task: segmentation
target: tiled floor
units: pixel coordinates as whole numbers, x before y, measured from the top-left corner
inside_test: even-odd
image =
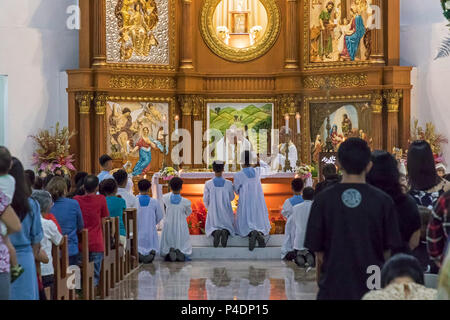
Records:
[[[130,299],[135,300],[169,300],[173,299],[182,300],[244,300],[248,299],[257,300],[310,300],[315,298],[318,289],[315,280],[315,270],[300,269],[294,263],[275,260],[266,260],[262,261],[195,261],[184,263],[172,263],[157,261],[149,265],[143,265],[112,290],[109,299],[118,300]]]

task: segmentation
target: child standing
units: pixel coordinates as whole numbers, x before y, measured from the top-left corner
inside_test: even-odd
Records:
[[[2,205],[5,209],[11,204],[14,195],[15,189],[15,179],[10,175],[8,173],[11,167],[12,159],[11,155],[8,149],[1,146],[0,149],[0,190],[3,194]],[[3,242],[7,247],[9,252],[10,260],[10,264],[11,282],[14,282],[24,271],[21,265],[18,264],[18,262],[15,248],[10,241],[7,235],[8,232],[5,224],[0,221],[0,237],[2,237]]]
[[[126,250],[126,232],[123,220],[123,214],[127,207],[125,200],[116,196],[117,191],[118,187],[116,181],[113,179],[106,179],[101,182],[100,187],[100,193],[106,197],[106,200],[110,217],[119,217],[119,232],[120,243]]]
[[[112,159],[109,155],[105,154],[99,158],[99,163],[102,169],[102,171],[98,174],[99,182],[101,182],[104,180],[109,179],[114,177],[110,174],[111,169],[112,171],[113,165]]]
[[[191,203],[188,199],[184,198],[180,195],[182,189],[183,179],[174,176],[169,183],[172,192],[169,193],[163,196],[163,201],[165,208],[165,220],[161,238],[161,255],[171,262],[178,261],[185,261],[186,255],[190,255],[192,252],[192,248],[190,240],[189,230],[186,218],[192,213]]]
[[[295,222],[292,218],[293,208],[305,201],[301,196],[304,185],[303,179],[297,178],[292,181],[291,186],[294,196],[288,199],[283,203],[282,214],[287,220],[285,227],[285,237],[283,245],[281,250],[282,252],[282,259],[285,260],[291,261],[295,259],[294,243],[295,233]]]
[[[138,242],[139,261],[145,263],[152,263],[155,257],[159,252],[159,241],[156,226],[163,218],[163,213],[159,201],[150,197],[151,182],[145,179],[138,182],[138,187],[140,194],[136,197],[137,209]]]
[[[271,228],[268,215],[268,210],[265,201],[261,183],[260,169],[256,169],[251,166],[251,152],[246,150],[243,154],[243,169],[234,175],[234,186],[235,192],[239,197],[237,213],[236,230],[241,237],[249,237],[249,250],[253,251],[257,241],[260,248],[265,247],[265,242],[264,235],[268,235]]]
[[[301,267],[305,267],[307,263],[309,267],[314,267],[315,263],[315,259],[313,254],[304,245],[306,230],[313,201],[315,191],[312,187],[308,187],[303,190],[303,200],[305,201],[298,205],[293,208],[293,212],[291,216],[294,224],[295,225],[294,229],[295,229],[293,241],[293,248],[295,252],[295,263]]]
[[[223,247],[227,246],[228,237],[235,234],[234,227],[234,215],[231,203],[234,200],[235,196],[232,182],[223,178],[222,174],[224,170],[224,164],[215,160],[212,166],[215,173],[215,178],[206,182],[205,185],[203,200],[208,211],[205,228],[207,237],[213,235],[213,245],[217,248],[220,241]]]

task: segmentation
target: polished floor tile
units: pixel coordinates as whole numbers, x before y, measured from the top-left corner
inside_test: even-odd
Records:
[[[195,261],[184,263],[173,263],[157,261],[149,265],[143,265],[137,270],[131,274],[112,290],[109,299],[116,300],[248,300],[308,300],[315,299],[318,290],[315,278],[315,269],[307,270],[299,268],[293,263],[275,260],[267,260],[263,261]]]

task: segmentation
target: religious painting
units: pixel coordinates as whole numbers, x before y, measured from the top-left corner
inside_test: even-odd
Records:
[[[221,133],[222,139],[218,142],[218,149],[225,148],[230,149],[231,147],[234,151],[226,150],[227,157],[239,155],[244,150],[251,150],[257,153],[269,150],[271,143],[271,130],[273,126],[274,103],[270,102],[229,102],[207,103],[207,119],[208,129],[212,130],[216,130]],[[266,130],[266,136],[260,135],[260,130]],[[212,161],[223,156],[217,155],[210,160]],[[211,135],[210,140],[214,140]],[[236,145],[235,149],[232,148]]]
[[[320,154],[323,152],[336,152],[342,142],[351,137],[359,137],[371,144],[371,110],[369,105],[369,101],[363,102],[338,102],[328,104],[324,103],[311,103],[310,108],[312,159],[312,163],[319,164],[320,160]]]
[[[107,63],[131,63],[149,65],[157,65],[162,66],[171,64],[170,57],[170,26],[171,16],[170,7],[174,5],[172,0],[106,0],[106,31]]]
[[[108,152],[113,158],[127,160],[133,164],[132,176],[136,176],[146,174],[159,166],[160,159],[167,153],[168,147],[168,140],[164,141],[164,134],[168,132],[169,103],[141,102],[108,102],[106,115],[107,119],[107,148]]]
[[[368,62],[375,57],[371,57],[373,40],[372,38],[374,28],[381,28],[381,11],[379,7],[373,5],[371,0],[309,0],[309,63],[324,63],[345,62],[349,63],[356,62]]]

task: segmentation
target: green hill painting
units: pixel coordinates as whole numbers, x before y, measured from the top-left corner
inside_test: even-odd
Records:
[[[273,103],[254,103],[250,104],[236,103],[208,103],[209,121],[209,129],[215,129],[220,130],[224,136],[227,129],[234,125],[238,128],[244,129],[246,125],[249,130],[253,129],[257,132],[261,129],[265,129],[269,130],[272,129],[272,121]]]

